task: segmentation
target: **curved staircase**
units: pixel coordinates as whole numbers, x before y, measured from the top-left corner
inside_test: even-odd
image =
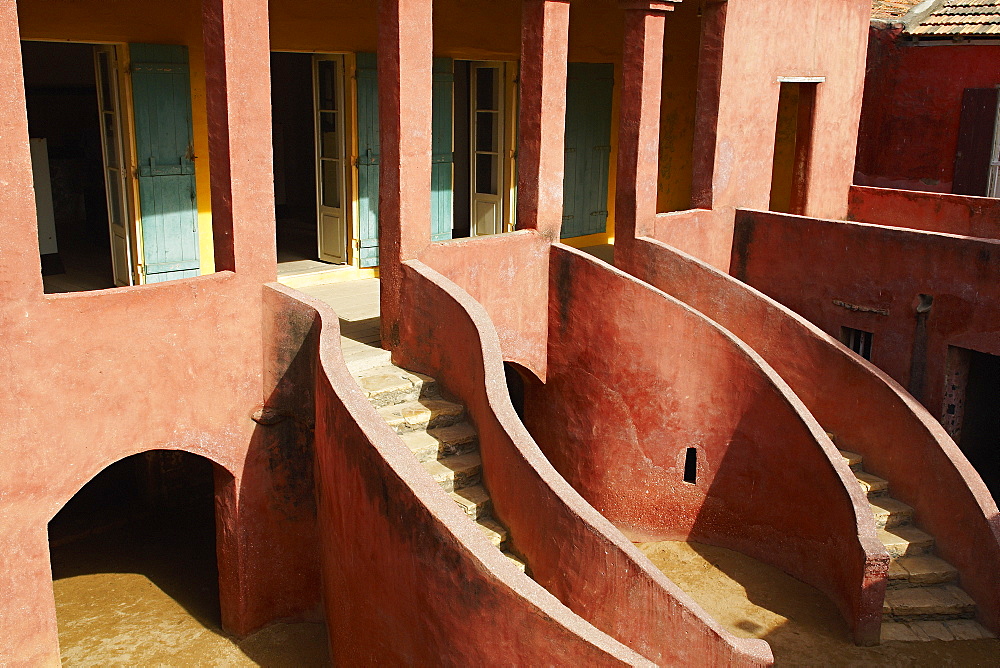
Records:
[[[840,450],[868,498],[878,530],[878,536],[890,555],[888,588],[883,606],[882,641],[968,640],[995,637],[975,621],[976,604],[958,584],[958,571],[950,564],[934,555],[935,538],[913,524],[913,508],[889,495],[889,482],[864,470],[862,456],[853,452]]]
[[[488,538],[521,572],[526,572],[526,564],[514,553],[506,528],[493,517],[490,495],[481,482],[482,465],[476,428],[466,420],[465,406],[442,397],[439,385],[435,379],[388,364],[352,373],[378,414],[393,428],[428,473]]]

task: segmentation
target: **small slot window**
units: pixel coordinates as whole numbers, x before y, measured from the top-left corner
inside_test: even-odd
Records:
[[[865,359],[870,361],[871,357],[873,333],[862,330],[846,327],[841,327],[841,332],[840,339],[842,343]]]
[[[684,482],[695,484],[697,481],[697,452],[696,448],[687,448],[686,452],[684,468]]]

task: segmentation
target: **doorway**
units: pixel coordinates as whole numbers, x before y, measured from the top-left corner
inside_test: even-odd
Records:
[[[316,54],[275,52],[271,56],[274,178],[279,273],[291,268],[310,269],[323,264],[347,264],[350,260],[348,252],[351,236],[347,154],[349,146],[346,129],[350,127],[345,104],[347,97],[344,55],[335,54]]]
[[[103,81],[99,81],[95,66],[107,64],[113,56],[113,46],[100,49],[101,60],[96,60],[96,45],[69,43],[22,42],[22,55],[33,172],[37,197],[40,251],[42,255],[43,281],[46,293],[114,288],[119,267],[112,257],[112,228],[121,231],[127,204],[120,198],[109,208],[109,195],[113,188],[123,197],[127,196],[119,178],[123,172],[115,158],[121,156],[118,107],[108,103],[112,85],[107,68],[101,72]],[[128,259],[126,255],[124,271],[127,285]],[[111,188],[105,180],[109,175],[113,180]],[[107,151],[102,145],[106,140],[110,145]]]
[[[190,84],[187,48],[182,45],[57,43],[22,41],[22,56],[34,180],[36,185],[39,241],[45,292],[68,292],[159,282],[200,274],[198,212],[196,193]]]
[[[995,499],[1000,497],[1000,357],[972,350],[950,347],[948,358],[948,381],[946,385],[944,417],[942,421],[972,465],[980,475]]]
[[[205,458],[185,452],[156,450],[131,456],[110,465],[86,484],[48,523],[50,555],[60,643],[64,661],[97,660],[119,645],[143,652],[157,651],[155,645],[162,642],[180,657],[187,648],[176,644],[179,638],[191,637],[205,629],[221,634],[221,621],[216,550],[214,487],[215,465]]]
[[[451,128],[454,142],[453,213],[451,237],[455,238],[498,234],[513,230],[516,204],[516,163],[515,159],[517,96],[515,77],[518,64],[504,61],[476,61],[454,60],[454,121]],[[448,128],[435,128],[436,136],[447,139]]]
[[[808,185],[808,173],[811,156],[815,104],[818,81],[781,80],[777,114],[769,210],[777,212],[804,215],[806,210]]]

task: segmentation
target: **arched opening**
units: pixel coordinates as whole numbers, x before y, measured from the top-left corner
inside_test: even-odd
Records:
[[[137,663],[158,662],[163,656],[187,656],[202,634],[218,636],[221,624],[216,546],[214,489],[215,465],[201,456],[179,451],[154,450],[125,458],[105,468],[75,495],[48,524],[53,584],[62,656],[71,663],[81,659],[98,660],[112,651]]]

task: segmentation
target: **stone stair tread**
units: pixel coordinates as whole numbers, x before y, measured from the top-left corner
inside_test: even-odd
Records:
[[[428,399],[424,398],[395,405],[387,406],[378,409],[380,416],[391,426],[396,429],[411,430],[449,420],[457,421],[464,414],[464,407],[460,404],[440,399]]]
[[[909,525],[905,525],[888,529],[878,529],[877,533],[880,540],[885,546],[891,557],[898,557],[924,554],[933,547],[934,541],[933,537],[919,529]]]
[[[852,468],[862,464],[863,458],[861,454],[841,449],[839,450],[840,454],[847,462]]]
[[[481,459],[479,453],[469,453],[460,455],[453,455],[424,462],[423,466],[444,489],[449,492],[473,485],[478,482],[481,471]]]
[[[890,528],[908,523],[912,520],[913,512],[913,508],[902,502],[894,498],[887,496],[879,496],[869,499],[869,502],[874,516],[876,520],[877,526]]]
[[[854,471],[855,476],[858,480],[862,487],[869,496],[874,496],[888,490],[888,481],[884,479],[864,471]]]
[[[901,618],[924,617],[958,616],[972,614],[975,610],[975,603],[962,589],[952,585],[937,585],[935,586],[917,587],[887,590],[883,610],[884,614],[891,614],[897,621]]]
[[[503,553],[505,557],[507,557],[522,573],[526,573],[526,563],[517,556],[510,552],[504,551]]]
[[[507,541],[508,537],[507,529],[490,517],[481,517],[476,520],[476,524],[482,532],[483,532],[493,545],[497,547],[502,548]]]
[[[969,619],[960,619],[958,620],[944,620],[943,623],[954,636],[956,640],[996,639],[996,636],[978,623],[977,621]]]
[[[462,422],[448,426],[408,432],[401,434],[402,439],[417,458],[422,463],[452,454],[466,452],[475,449],[477,442],[477,433],[474,427],[467,422]]]
[[[468,515],[474,519],[478,519],[489,514],[491,505],[490,500],[490,496],[484,487],[480,485],[474,485],[449,493],[452,498],[463,510]]]
[[[955,580],[958,574],[957,569],[947,562],[933,555],[921,555],[919,556],[906,556],[895,559],[891,564],[904,572],[904,579],[910,583],[918,585],[929,584],[939,584]]]

